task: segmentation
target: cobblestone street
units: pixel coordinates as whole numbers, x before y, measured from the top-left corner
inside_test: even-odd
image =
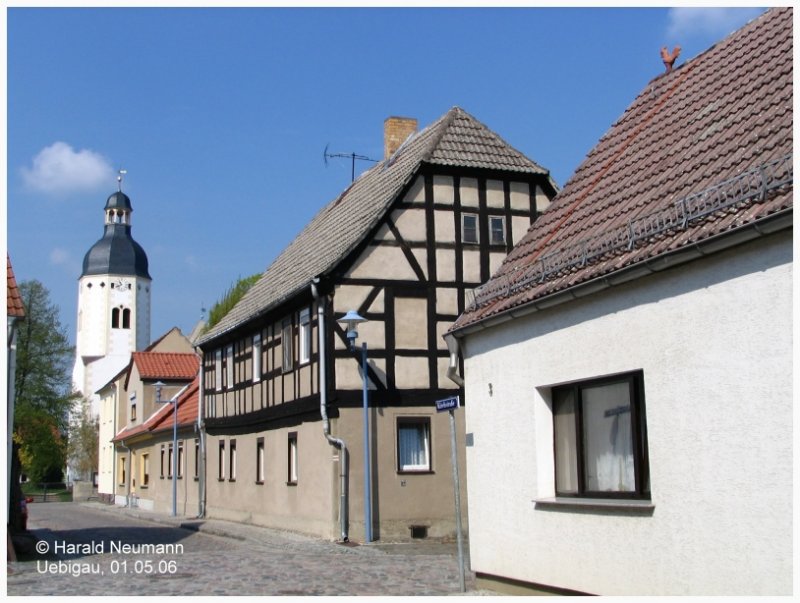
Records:
[[[401,595],[437,595],[460,594],[456,544],[428,542],[346,546],[296,534],[230,522],[179,518],[92,503],[51,503],[31,505],[29,528],[40,541],[38,559],[8,563],[8,595]],[[473,578],[467,569],[467,594],[489,594],[471,591]]]

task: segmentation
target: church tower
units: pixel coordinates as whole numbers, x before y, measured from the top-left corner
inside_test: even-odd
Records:
[[[94,414],[98,413],[98,397],[94,394],[129,362],[131,352],[145,349],[150,344],[151,279],[148,269],[148,260],[143,248],[131,237],[131,223],[132,205],[129,197],[121,191],[121,177],[119,191],[109,196],[104,209],[104,235],[86,253],[79,282],[76,348],[76,358],[73,374],[73,386],[91,401]]]

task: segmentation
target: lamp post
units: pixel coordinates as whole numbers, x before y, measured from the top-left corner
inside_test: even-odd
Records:
[[[173,423],[172,474],[172,517],[177,516],[176,508],[177,494],[178,453],[177,438],[177,395],[167,402],[174,404],[173,413],[174,418]],[[156,391],[156,403],[162,404],[161,396],[162,388],[165,384],[159,381],[154,384]]]
[[[363,386],[362,393],[363,417],[364,461],[364,488],[365,542],[372,542],[371,495],[371,478],[370,455],[368,397],[367,366],[367,343],[363,342],[361,348],[362,382]],[[353,310],[351,310],[337,322],[346,324],[346,334],[351,351],[355,351],[355,341],[358,335],[357,324],[368,321]]]

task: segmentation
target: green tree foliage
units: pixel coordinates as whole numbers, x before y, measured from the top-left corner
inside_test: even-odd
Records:
[[[93,472],[98,471],[99,441],[99,426],[98,417],[92,415],[90,402],[83,398],[72,414],[70,421],[67,454],[70,466],[74,467],[78,475],[90,478]]]
[[[73,350],[59,320],[58,308],[51,303],[48,290],[38,281],[33,280],[20,283],[19,288],[26,311],[26,320],[21,323],[18,335],[15,387],[14,439],[19,445],[19,452],[23,470],[32,479],[38,481],[60,481],[66,458],[65,434],[68,426],[68,414],[75,398],[71,391],[70,365],[73,358]]]
[[[208,331],[222,319],[236,304],[244,295],[260,278],[262,274],[257,274],[244,278],[240,278],[235,284],[231,285],[222,298],[211,307],[207,323],[205,330]]]

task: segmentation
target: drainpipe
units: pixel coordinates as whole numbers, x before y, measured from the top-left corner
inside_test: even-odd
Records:
[[[199,347],[201,360],[200,363],[198,393],[198,415],[196,427],[199,437],[199,448],[198,453],[200,456],[198,463],[198,518],[205,518],[205,499],[206,477],[205,473],[206,457],[205,448],[206,450],[203,415],[204,411],[204,366],[202,349]]]
[[[347,526],[348,495],[347,488],[348,479],[347,470],[347,461],[348,455],[345,441],[334,437],[330,433],[330,425],[327,413],[327,379],[324,308],[324,298],[319,295],[317,288],[320,279],[315,277],[310,284],[312,295],[317,304],[318,330],[319,367],[320,411],[323,424],[323,433],[329,444],[339,449],[340,481],[340,506],[339,510],[341,534],[341,539],[344,543],[349,541]]]
[[[449,352],[449,364],[446,375],[452,381],[457,384],[460,388],[464,388],[464,380],[458,373],[458,359],[460,347],[459,342],[453,334],[449,333],[444,336]]]

